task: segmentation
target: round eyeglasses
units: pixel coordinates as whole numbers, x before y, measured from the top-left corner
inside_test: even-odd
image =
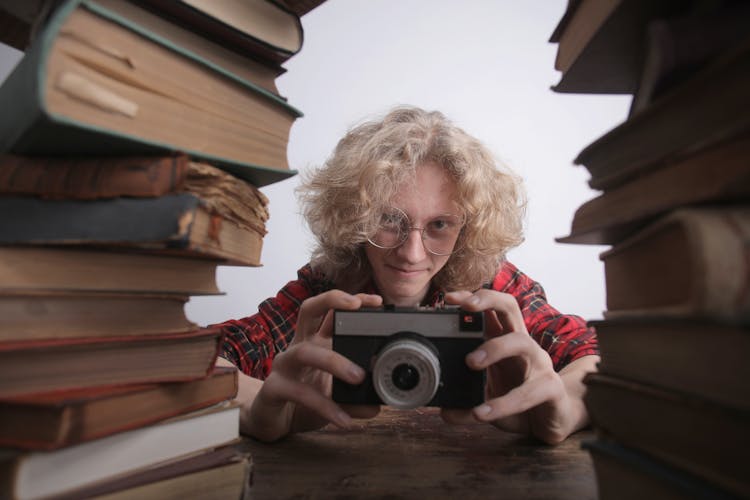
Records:
[[[419,230],[425,249],[432,254],[442,256],[449,255],[454,252],[456,242],[459,234],[464,224],[464,218],[458,215],[448,214],[440,215],[428,221],[423,227],[413,226],[407,215],[401,209],[393,208],[382,214],[377,230],[367,241],[378,248],[389,249],[395,248],[405,243],[411,230]]]

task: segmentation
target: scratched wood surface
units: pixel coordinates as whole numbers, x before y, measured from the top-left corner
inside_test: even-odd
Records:
[[[275,444],[264,444],[248,439],[242,444],[253,453],[254,469],[249,498],[254,499],[288,498],[293,499],[380,498],[458,498],[462,500],[477,498],[570,499],[583,500],[596,498],[596,486],[591,458],[580,446],[581,440],[592,436],[591,431],[578,432],[559,446],[547,446],[531,439],[504,432],[488,425],[456,426],[445,424],[434,409],[402,411],[385,409],[376,419],[362,423],[358,429],[343,431],[330,426],[319,431],[295,435]]]

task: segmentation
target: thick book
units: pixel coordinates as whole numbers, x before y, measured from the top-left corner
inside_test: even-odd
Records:
[[[590,174],[589,186],[595,189],[609,190],[638,176],[672,163],[720,142],[736,137],[747,131],[750,126],[750,114],[744,112],[750,105],[750,38],[746,38],[745,42],[719,58],[684,82],[583,149],[574,160],[575,164],[584,166]]]
[[[216,328],[205,328],[186,333],[138,335],[129,336],[5,341],[0,343],[0,397],[5,398],[56,391],[132,384],[186,381],[206,376],[213,368],[222,339],[222,333]]]
[[[643,383],[656,383],[665,388],[750,413],[750,364],[746,362],[750,354],[750,328],[707,320],[634,317],[617,319],[592,321],[588,324],[596,329],[601,355],[599,370],[603,373]]]
[[[230,445],[208,450],[186,457],[160,464],[128,474],[54,496],[54,500],[75,500],[83,498],[101,500],[183,500],[187,498],[212,499],[220,500],[229,499],[237,500],[250,497],[254,464],[250,452],[238,450],[238,445]]]
[[[648,23],[646,31],[645,54],[637,86],[632,99],[630,110],[631,115],[645,109],[655,100],[688,79],[695,73],[742,41],[746,37],[750,20],[750,6],[745,2],[717,2],[717,7],[674,18],[653,20]]]
[[[738,497],[718,487],[687,472],[671,466],[646,454],[622,445],[611,439],[597,439],[583,442],[581,446],[591,454],[597,482],[598,496],[601,500],[631,500],[635,498],[667,500],[701,499],[712,500],[724,500],[737,499]]]
[[[252,266],[259,266],[264,234],[253,228],[245,227],[213,211],[206,201],[188,192],[151,198],[119,198],[88,200],[76,200],[72,199],[50,200],[31,197],[0,197],[0,212],[17,215],[0,219],[0,245],[84,245],[115,248],[136,248],[159,253],[189,256],[200,256],[221,259],[228,264]]]
[[[281,2],[269,0],[177,0],[169,2],[158,0],[137,0],[142,4],[165,16],[169,16],[186,27],[226,47],[276,63],[283,63],[302,49],[303,39],[303,30],[299,15]]]
[[[613,188],[582,204],[574,214],[569,235],[556,239],[563,243],[609,245],[618,243],[669,211],[683,206],[713,203],[735,203],[750,199],[750,164],[747,160],[750,155],[750,136],[745,134],[733,140],[726,141],[639,176],[619,186]]]
[[[301,17],[305,15],[325,2],[325,0],[277,0],[282,4],[286,6],[287,8]]]
[[[209,32],[201,32],[175,18],[166,15],[170,9],[193,8],[179,2],[150,2],[155,7],[166,6],[165,11],[151,10],[147,1],[140,2],[117,0],[95,0],[98,4],[151,32],[155,33],[172,43],[198,56],[203,60],[277,95],[279,91],[275,80],[286,71],[280,64],[257,57],[247,50],[224,43],[223,37],[215,37]],[[243,2],[249,5],[252,2]]]
[[[130,293],[155,294],[160,296],[168,294],[183,296],[220,294],[216,279],[216,269],[220,261],[213,259],[157,255],[133,251],[94,249],[69,246],[1,246],[0,251],[0,295],[20,291]]]
[[[107,156],[85,157],[25,156],[0,154],[0,195],[13,195],[30,196],[47,199],[66,199],[89,200],[122,197],[156,197],[168,194],[188,193],[200,198],[201,202],[209,211],[262,234],[266,234],[265,224],[269,217],[267,197],[254,185],[209,164],[192,160],[185,154],[154,156]]]
[[[569,0],[566,10],[550,38],[550,42],[558,44],[554,68],[562,72],[559,82],[553,86],[553,91],[567,93],[601,93],[624,94],[633,93],[636,89],[642,64],[644,49],[644,37],[648,20],[677,14],[689,7],[690,3],[679,0]]]
[[[183,458],[208,450],[234,443],[239,439],[239,405],[227,402],[158,423],[57,450],[24,452],[4,450],[0,453],[0,477],[4,478],[0,495],[4,498],[28,499],[52,497],[104,481],[148,468],[167,461]]]
[[[71,0],[56,10],[53,17],[0,88],[0,108],[6,111],[0,121],[0,151],[31,155],[112,155],[155,154],[178,151],[219,166],[259,187],[294,175],[289,168],[286,152],[291,125],[302,114],[275,94],[226,70],[91,0]]]
[[[638,383],[601,374],[592,373],[585,377],[586,393],[584,400],[594,427],[621,444],[642,452],[676,468],[690,473],[721,489],[744,498],[750,497],[750,478],[747,473],[747,465],[750,460],[750,413],[722,406],[673,391],[665,390],[656,385]]]
[[[607,309],[604,313],[605,318],[636,316],[653,316],[705,318],[736,324],[750,324],[750,261],[747,257],[750,250],[750,204],[734,206],[684,208],[676,210],[603,253],[600,257],[604,264]]]
[[[37,290],[0,290],[0,343],[7,341],[22,341],[58,339],[73,339],[143,335],[158,335],[168,333],[184,333],[194,330],[198,327],[186,316],[185,307],[188,297],[179,295],[156,295],[152,293],[140,293],[92,292]]]
[[[86,157],[24,156],[0,154],[0,195],[13,195],[32,196],[47,199],[68,199],[89,200],[122,197],[156,197],[168,194],[188,193],[198,197],[207,209],[240,225],[266,235],[265,223],[268,219],[268,199],[256,186],[207,163],[193,161],[185,154],[153,156],[108,156]]]
[[[217,367],[206,377],[190,381],[155,384],[130,385],[114,387],[79,389],[0,399],[0,446],[31,450],[49,450],[62,448],[148,425],[179,415],[210,406],[235,397],[237,392],[237,370],[230,367]]]
[[[74,198],[79,199],[93,199],[123,196],[134,197],[155,197],[184,190],[189,161],[186,155],[95,157],[63,157],[23,156],[6,154],[0,156],[0,195],[31,195],[52,199]]]

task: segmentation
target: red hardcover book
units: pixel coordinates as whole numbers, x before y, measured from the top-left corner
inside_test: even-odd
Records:
[[[0,342],[0,398],[35,394],[54,391],[134,384],[192,380],[206,376],[213,368],[222,338],[222,332],[217,328],[205,328],[186,333],[89,338],[75,338]]]
[[[139,384],[115,387],[87,388],[0,399],[0,446],[34,450],[47,450],[60,448],[140,427],[215,404],[234,397],[237,392],[237,369],[229,367],[217,367],[206,377],[190,381],[156,384]]]

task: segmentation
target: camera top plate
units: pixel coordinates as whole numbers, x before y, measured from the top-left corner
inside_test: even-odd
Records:
[[[442,308],[411,308],[387,306],[378,308],[362,308],[358,310],[334,310],[334,335],[370,336],[385,336],[400,332],[412,332],[433,338],[483,338],[484,330],[483,313],[465,311],[457,307],[449,306]]]

